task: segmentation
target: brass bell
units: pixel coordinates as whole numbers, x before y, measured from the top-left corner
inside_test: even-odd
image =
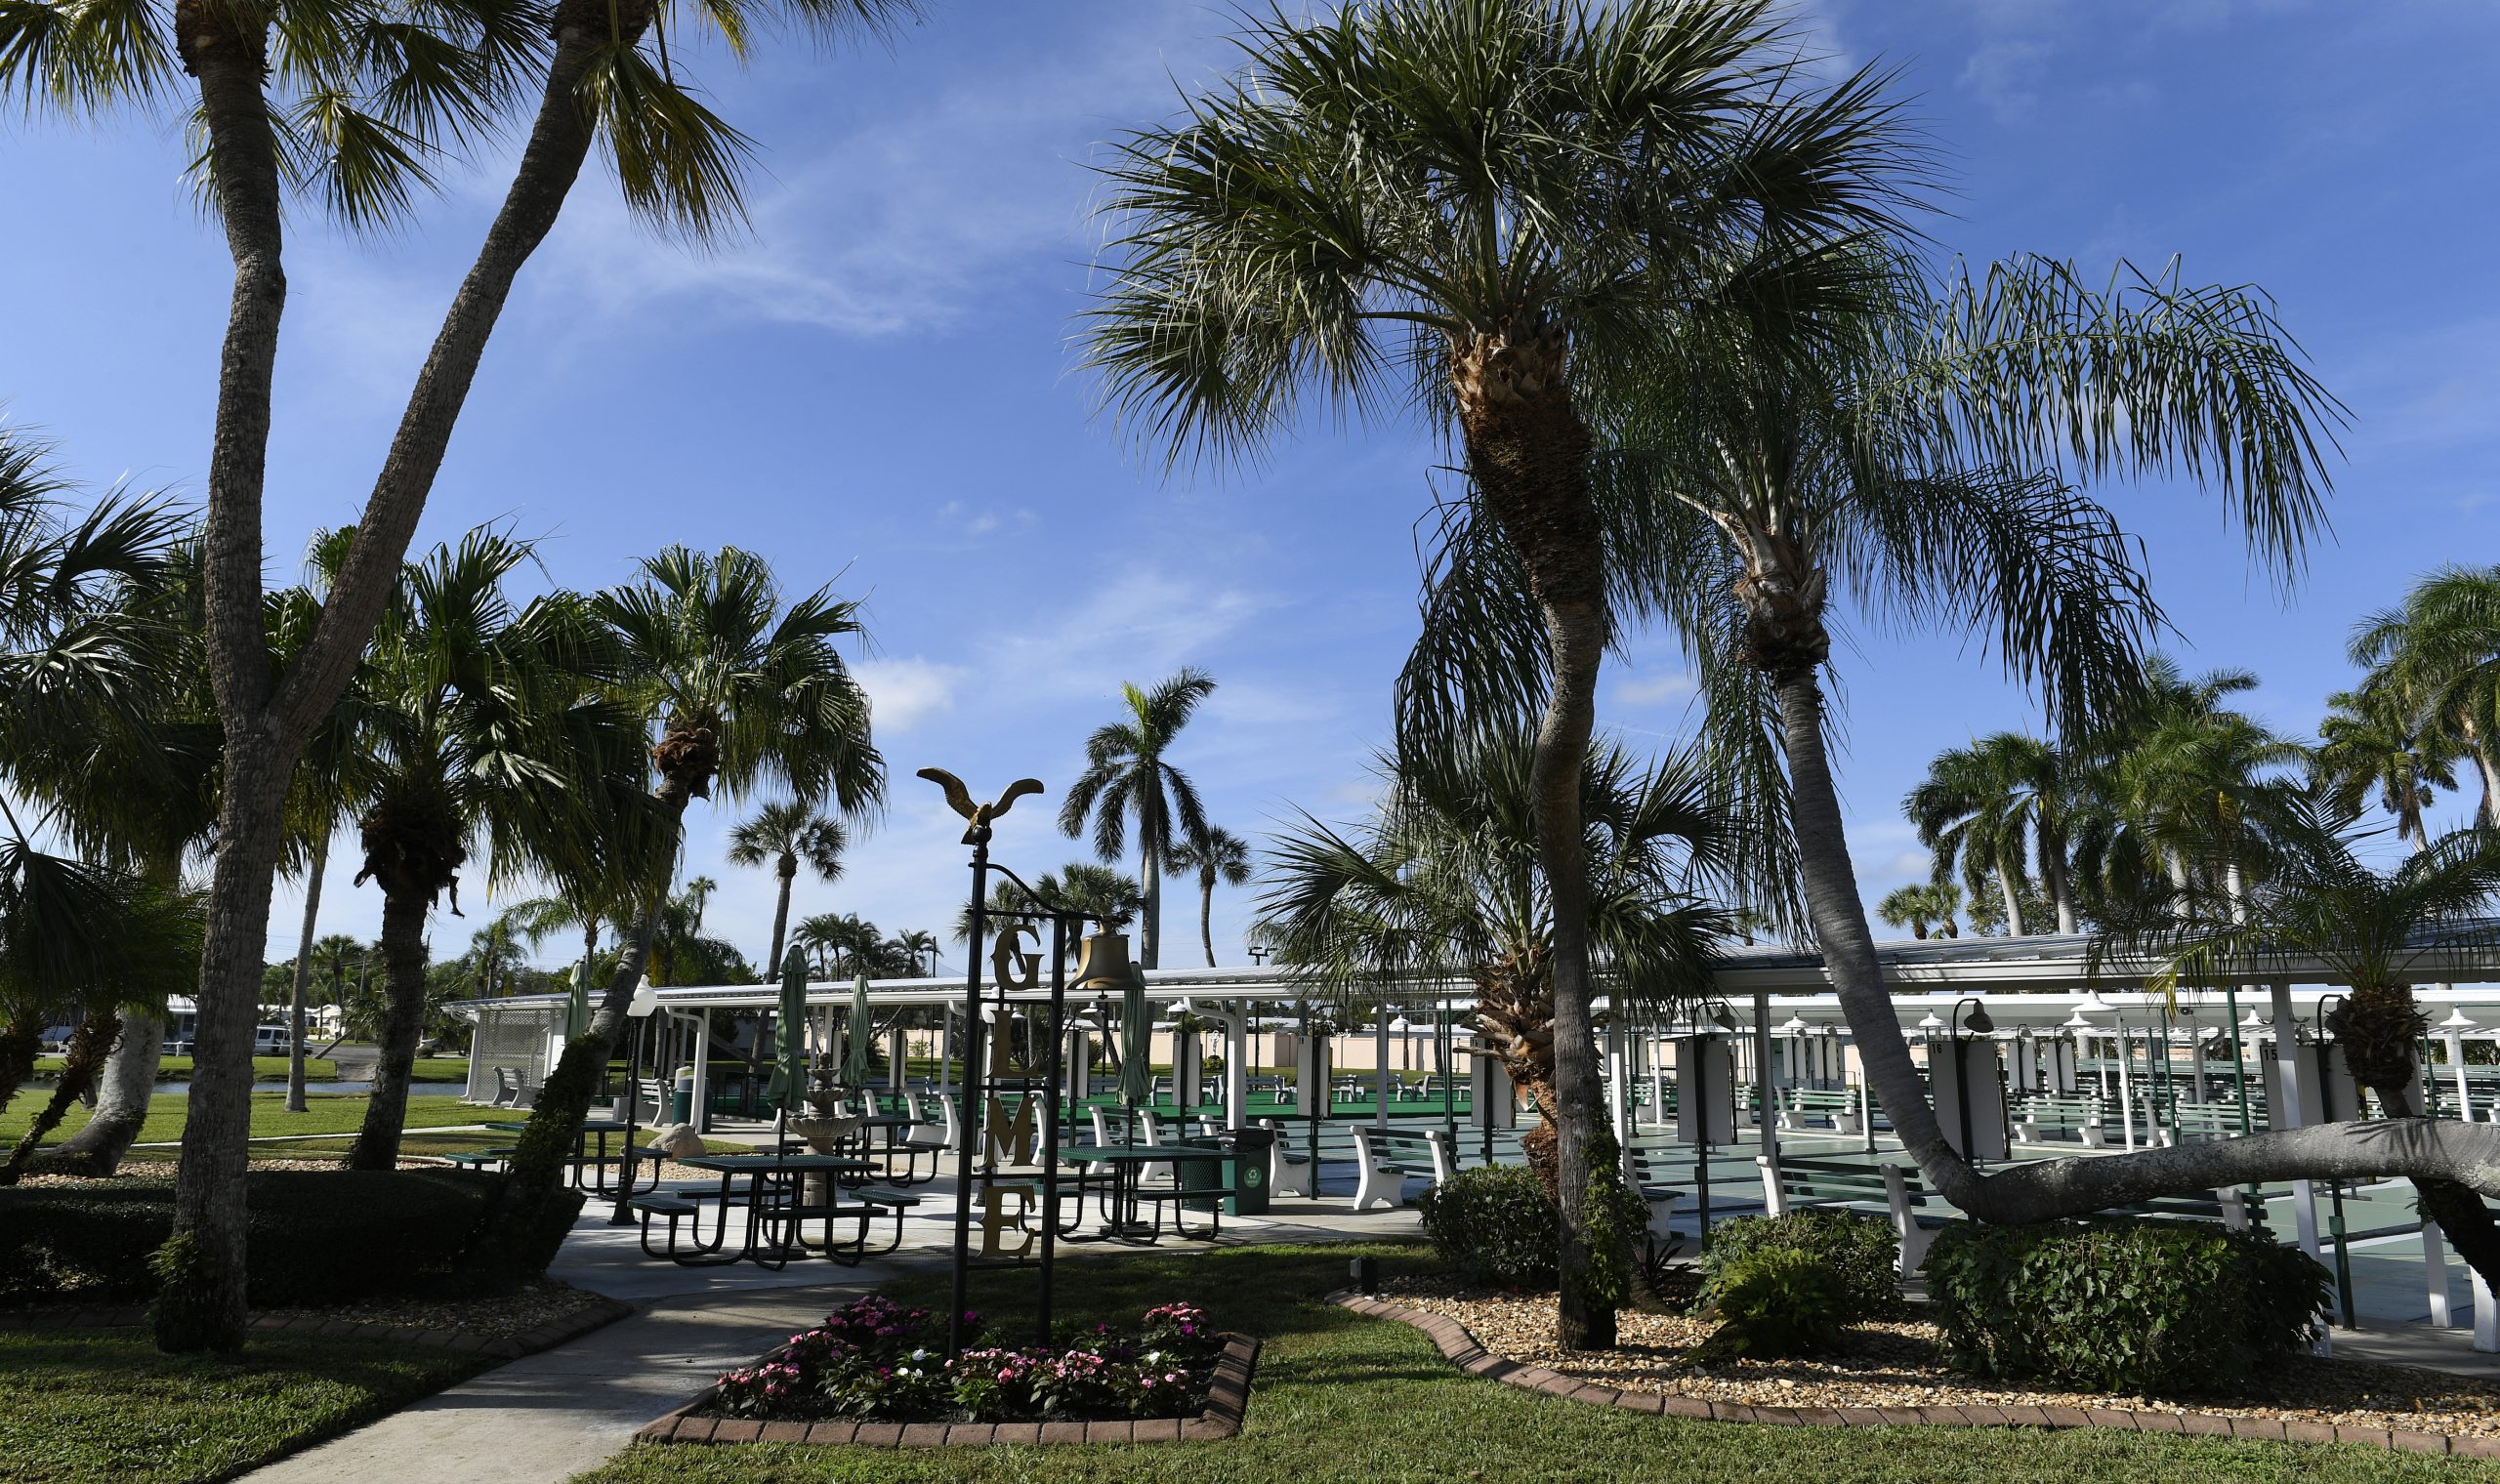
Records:
[[[1130,960],[1127,936],[1123,933],[1096,932],[1082,938],[1077,974],[1067,991],[1071,994],[1106,994],[1145,987],[1142,975]]]

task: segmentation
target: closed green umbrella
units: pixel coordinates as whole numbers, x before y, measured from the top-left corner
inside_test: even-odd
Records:
[[[867,1087],[870,1075],[870,1046],[874,1031],[868,997],[868,981],[863,973],[855,978],[852,1000],[843,1069],[844,1082],[854,1089]]]
[[[1135,1107],[1150,1104],[1152,1093],[1150,1064],[1151,1043],[1151,1025],[1143,985],[1134,985],[1123,992],[1121,1032],[1122,1042],[1122,1062],[1117,1094],[1124,1105]]]
[[[573,969],[565,1014],[565,1034],[567,1042],[577,1040],[585,1034],[590,1024],[589,983],[591,965],[587,958]]]
[[[791,1112],[803,1111],[807,1080],[807,1056],[805,1027],[807,1011],[808,960],[796,944],[791,945],[781,965],[780,993],[771,1056],[773,1067],[766,1093],[769,1105]]]

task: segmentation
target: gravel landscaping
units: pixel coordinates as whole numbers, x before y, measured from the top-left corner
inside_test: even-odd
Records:
[[[2428,1370],[2311,1357],[2296,1357],[2268,1372],[2266,1395],[2151,1397],[2025,1388],[1960,1376],[1943,1368],[1934,1326],[1915,1320],[1852,1327],[1844,1353],[1820,1359],[1695,1363],[1690,1352],[1717,1328],[1715,1322],[1682,1315],[1623,1312],[1619,1324],[1620,1350],[1601,1352],[1563,1350],[1558,1340],[1552,1293],[1489,1292],[1448,1278],[1414,1276],[1385,1283],[1381,1297],[1405,1306],[1457,1319],[1488,1352],[1616,1388],[1751,1405],[1795,1407],[2040,1406],[2254,1417],[2461,1435],[2500,1436],[2500,1382],[2460,1378]]]

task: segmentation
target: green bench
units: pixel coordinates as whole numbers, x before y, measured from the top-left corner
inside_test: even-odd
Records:
[[[1857,1135],[1865,1131],[1862,1089],[1811,1089],[1795,1088],[1780,1095],[1779,1129],[1788,1133],[1807,1129],[1809,1120],[1822,1120],[1836,1135]]]

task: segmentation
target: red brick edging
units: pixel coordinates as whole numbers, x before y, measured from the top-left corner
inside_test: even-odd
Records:
[[[1409,1325],[1432,1339],[1442,1354],[1469,1375],[1569,1400],[1680,1419],[1785,1425],[1862,1426],[1893,1425],[2057,1427],[2099,1426],[2149,1432],[2300,1443],[2349,1443],[2438,1455],[2500,1460],[2500,1438],[2208,1414],[2059,1407],[1938,1406],[1865,1408],[1812,1408],[1747,1405],[1608,1387],[1491,1354],[1457,1320],[1341,1291],[1332,1300],[1354,1312]]]
[[[463,1330],[377,1324],[304,1313],[259,1313],[248,1318],[248,1329],[258,1332],[415,1344],[512,1360],[555,1347],[634,1313],[632,1306],[606,1296],[591,1294],[590,1302],[571,1312],[512,1336],[488,1336]],[[145,1305],[0,1312],[0,1331],[48,1332],[83,1329],[139,1327],[147,1323]]]
[[[1196,1418],[1125,1421],[986,1423],[902,1423],[848,1421],[808,1422],[711,1418],[691,1415],[714,1399],[712,1388],[636,1432],[637,1442],[670,1444],[775,1443],[891,1447],[1105,1444],[1209,1441],[1231,1437],[1240,1431],[1260,1341],[1242,1334],[1226,1334],[1227,1345],[1217,1360],[1206,1408]]]

